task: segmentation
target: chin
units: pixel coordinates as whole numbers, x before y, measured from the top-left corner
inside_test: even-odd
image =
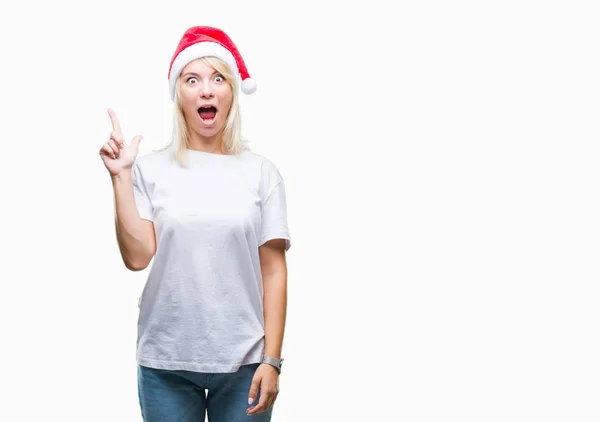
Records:
[[[197,134],[203,137],[208,138],[213,137],[219,133],[220,132],[219,128],[215,127],[211,128],[201,127],[196,127],[195,130]]]

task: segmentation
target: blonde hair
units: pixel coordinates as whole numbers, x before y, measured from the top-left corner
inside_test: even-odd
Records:
[[[221,60],[215,57],[205,57],[198,59],[222,74],[232,91],[232,103],[221,135],[222,147],[223,151],[227,154],[237,155],[243,151],[249,149],[246,141],[242,139],[241,132],[241,113],[239,103],[239,97],[238,88],[235,82],[235,77],[228,66]],[[189,130],[183,111],[180,98],[181,86],[181,76],[177,78],[173,111],[172,138],[170,143],[159,151],[171,148],[171,157],[183,167],[187,167],[187,149],[189,146],[190,137]]]

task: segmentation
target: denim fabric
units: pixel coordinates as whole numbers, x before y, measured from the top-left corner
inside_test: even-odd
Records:
[[[149,368],[144,366],[138,365],[138,392],[143,422],[204,422],[206,412],[209,422],[269,422],[271,418],[272,408],[262,413],[250,416],[246,414],[248,403],[248,396],[253,376],[260,363],[240,366],[238,371],[231,373],[204,373],[181,370],[169,370]],[[260,398],[260,390],[259,395],[253,404],[257,403]]]

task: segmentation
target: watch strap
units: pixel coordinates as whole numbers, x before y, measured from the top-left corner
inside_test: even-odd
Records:
[[[275,367],[277,369],[278,373],[281,373],[281,369],[284,359],[279,359],[268,356],[263,356],[262,359],[261,363],[265,363]]]

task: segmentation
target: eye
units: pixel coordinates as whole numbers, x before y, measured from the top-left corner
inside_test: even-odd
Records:
[[[195,81],[197,81],[196,77],[192,77],[194,76],[190,77],[185,81],[188,83],[192,83],[191,81],[197,82]]]
[[[217,82],[224,82],[225,80],[225,79],[222,75],[218,74],[220,75],[216,75],[215,80]]]

